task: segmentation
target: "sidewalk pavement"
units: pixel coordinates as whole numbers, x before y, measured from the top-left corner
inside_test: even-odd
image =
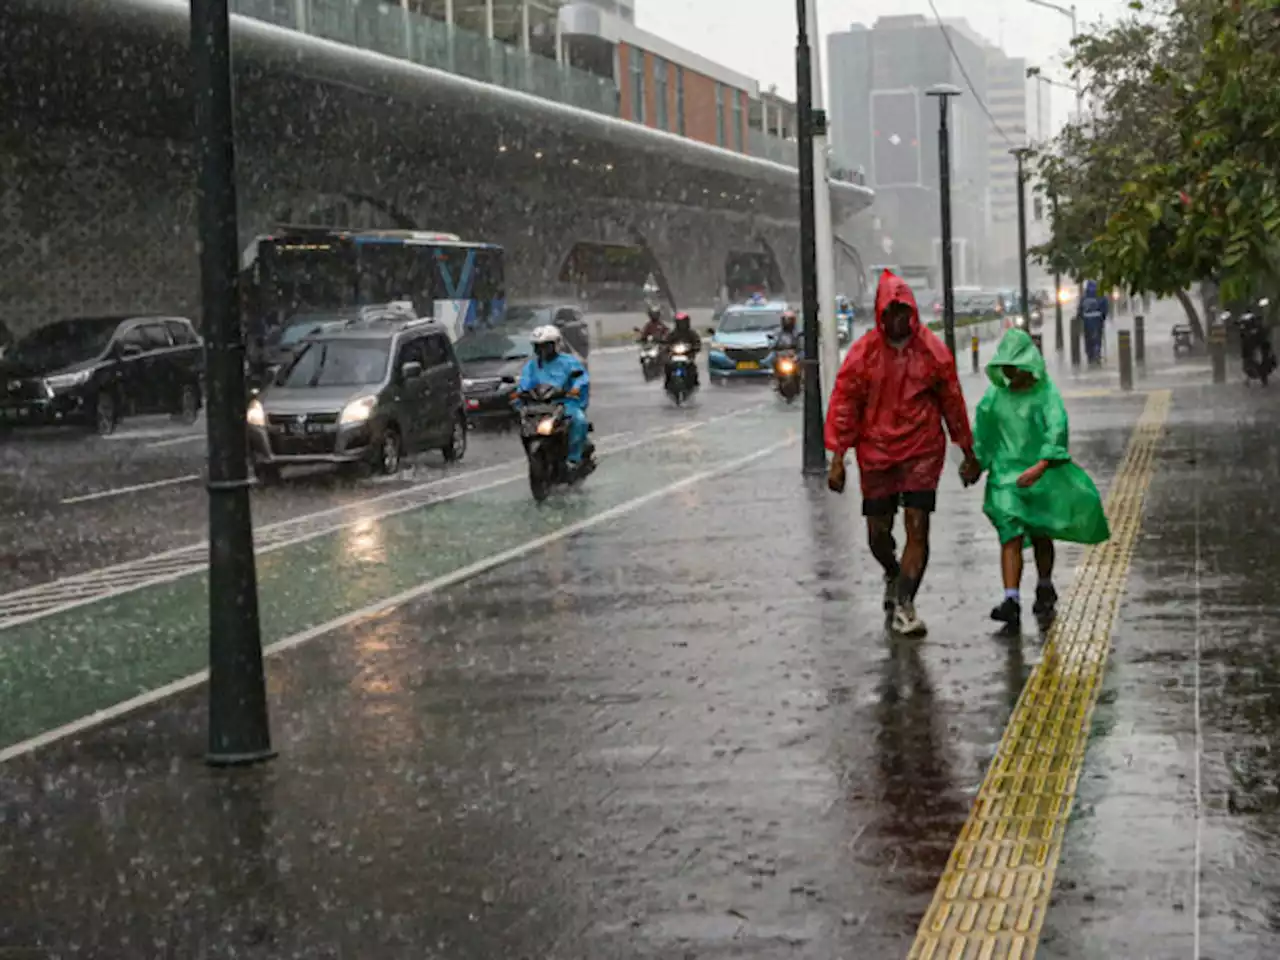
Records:
[[[999,595],[997,551],[977,493],[946,477],[921,610],[933,630],[923,642],[892,637],[883,630],[880,572],[868,558],[855,497],[837,498],[800,479],[795,446],[743,464],[741,444],[690,439],[682,469],[663,474],[651,497],[464,581],[330,631],[271,659],[268,677],[278,759],[257,768],[217,772],[203,767],[204,691],[198,687],[0,767],[0,947],[31,948],[30,956],[577,958],[858,958],[924,956],[928,937],[949,937],[932,956],[1007,957],[1040,941],[1040,957],[1276,956],[1280,939],[1272,924],[1278,830],[1273,756],[1280,670],[1265,638],[1275,625],[1276,501],[1264,484],[1276,474],[1273,395],[1231,387],[1071,400],[1074,453],[1112,497],[1117,539],[1103,551],[1062,550],[1058,566],[1065,613],[1053,638],[995,639],[985,615]],[[786,440],[797,423],[771,414],[746,427],[757,446]],[[1011,768],[1004,786],[983,783],[989,767],[1044,756],[1064,763],[1049,773]],[[1059,698],[1028,723],[1026,686]],[[365,564],[393,528],[387,519],[366,530]],[[1100,690],[1086,684],[1112,637],[1115,653]]]

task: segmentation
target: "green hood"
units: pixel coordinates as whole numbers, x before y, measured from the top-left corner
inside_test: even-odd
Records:
[[[1048,378],[1043,355],[1036,347],[1030,335],[1024,329],[1012,328],[1005,333],[995,354],[986,366],[987,374],[991,382],[998,387],[1004,388],[1008,387],[1008,382],[1002,371],[1004,366],[1011,366],[1031,373],[1039,383],[1047,382]]]

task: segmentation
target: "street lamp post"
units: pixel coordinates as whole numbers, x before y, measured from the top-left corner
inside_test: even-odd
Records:
[[[813,109],[813,84],[812,59],[808,33],[808,16],[806,0],[796,0],[797,16],[797,45],[796,49],[798,154],[800,194],[800,237],[804,357],[803,471],[807,474],[820,474],[826,471],[819,355],[819,310],[817,282],[816,207],[814,176],[814,135],[817,130],[825,131],[825,115]]]
[[[927,94],[938,99],[940,111],[939,130],[939,163],[941,226],[941,245],[944,337],[946,345],[954,358],[956,353],[954,288],[952,272],[952,238],[948,111],[950,98],[961,95],[960,89],[950,84],[938,84],[928,89]]]
[[[1010,151],[1017,161],[1017,197],[1020,283],[1021,313],[1025,321],[1029,324],[1030,315],[1029,306],[1029,291],[1027,257],[1027,233],[1025,191],[1025,160],[1034,152],[1024,146]]]
[[[1055,315],[1055,350],[1060,356],[1064,350],[1064,333],[1063,310],[1061,287],[1061,274],[1055,257],[1054,277]],[[1052,229],[1056,234],[1058,211],[1058,197],[1055,189],[1050,193],[1052,213]]]
[[[1027,0],[1027,2],[1051,10],[1069,18],[1071,23],[1071,33],[1073,41],[1078,35],[1077,7],[1073,4],[1067,7],[1045,0]],[[1076,112],[1078,119],[1082,117],[1083,91],[1078,72],[1075,81]]]
[[[207,763],[223,766],[255,762],[272,757],[260,632],[246,452],[246,400],[244,374],[244,345],[239,312],[233,101],[228,0],[191,0],[191,48],[195,138],[198,163],[197,188],[202,311],[206,339],[209,531],[209,719]]]

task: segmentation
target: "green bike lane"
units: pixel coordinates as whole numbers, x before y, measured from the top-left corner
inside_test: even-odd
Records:
[[[541,506],[532,502],[522,473],[508,483],[480,490],[444,504],[354,523],[336,532],[259,555],[257,568],[263,645],[270,646],[360,612],[403,593],[467,571],[516,548],[565,534],[566,529],[700,474],[722,468],[739,458],[797,436],[799,422],[794,411],[766,408],[706,429],[693,430],[601,458],[600,467],[579,489],[557,492]],[[197,682],[208,656],[208,577],[202,572],[144,588],[0,631],[0,751],[174,684]]]

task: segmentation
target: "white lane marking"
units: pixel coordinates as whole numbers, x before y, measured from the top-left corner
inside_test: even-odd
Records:
[[[106,490],[93,493],[60,499],[61,505],[69,505],[109,498],[157,488],[185,483],[200,479],[200,474],[190,474],[182,476]]]
[[[264,647],[264,656],[276,656],[337,630],[352,626],[409,603],[459,584],[600,525],[627,515],[655,501],[702,482],[737,471],[793,445],[795,438],[789,438],[747,455],[696,473],[509,549],[491,555],[478,561],[327,622],[281,639]],[[195,687],[209,679],[206,669],[33,737],[0,751],[1,764],[105,723],[121,718],[139,709]]]
[[[0,597],[0,631],[152,586],[169,582],[206,570],[208,542],[204,542],[19,590]],[[369,504],[395,498],[406,498],[450,482],[524,465],[524,458],[430,482],[270,525],[255,531],[255,555],[262,555],[324,536],[364,522],[374,521],[483,492],[521,479],[522,471],[479,486],[464,488],[427,501],[417,500],[374,513],[367,510]],[[762,403],[665,431],[641,434],[638,439],[600,452],[602,458],[692,432],[715,423],[761,409]],[[350,513],[354,516],[273,541],[268,534],[302,526],[337,513]],[[41,607],[33,610],[31,600],[39,596]]]
[[[193,433],[195,434],[186,435],[158,441],[146,444],[147,449],[157,449],[172,446],[197,442],[204,442],[207,438],[206,433]]]

